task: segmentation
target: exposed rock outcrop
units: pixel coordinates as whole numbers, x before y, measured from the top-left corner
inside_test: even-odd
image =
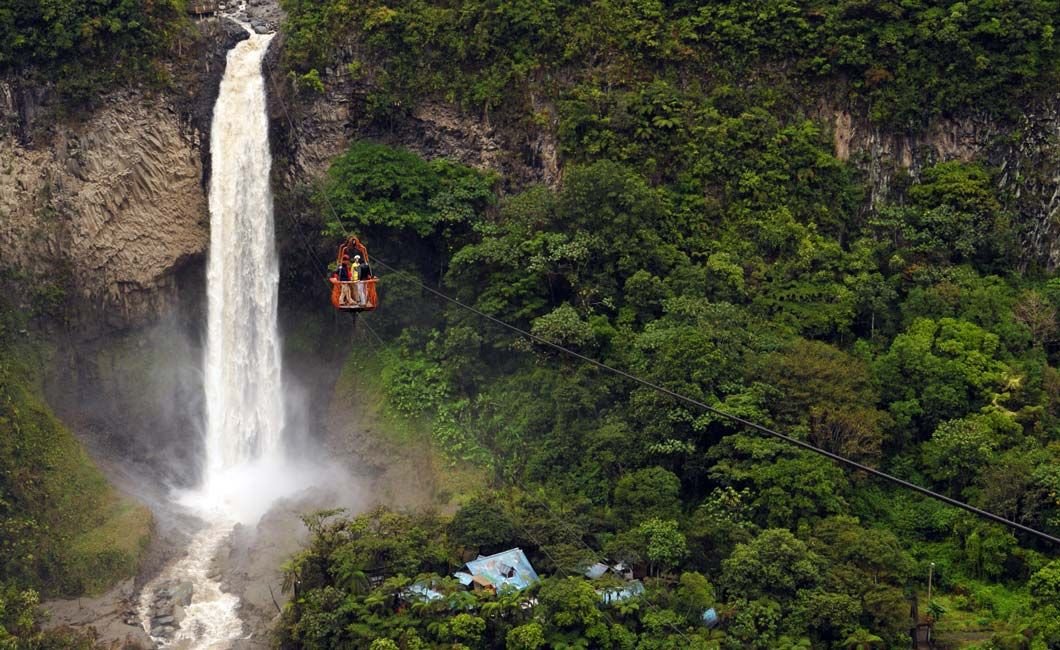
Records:
[[[96,597],[49,601],[44,605],[49,617],[49,624],[56,627],[93,628],[96,634],[95,647],[114,650],[135,650],[153,648],[154,644],[141,626],[137,612],[136,591],[132,580],[126,580],[106,594]]]
[[[196,134],[183,129],[176,115],[161,100],[125,96],[99,112],[73,130],[58,132],[46,148],[24,148],[10,138],[0,141],[0,188],[0,210],[5,215],[0,225],[0,254],[5,267],[19,269],[33,282],[58,288],[83,311],[96,311],[112,327],[141,323],[160,313],[176,291],[173,271],[204,250],[208,239],[205,199],[201,189],[202,168],[197,149]]]
[[[561,178],[559,151],[554,129],[515,127],[491,123],[487,116],[472,115],[445,101],[425,100],[402,116],[383,122],[371,119],[367,110],[369,87],[363,82],[353,78],[345,66],[337,65],[321,71],[325,89],[324,94],[295,94],[281,71],[277,60],[283,41],[266,63],[270,68],[270,111],[273,122],[273,150],[286,159],[281,167],[282,182],[288,186],[322,177],[333,159],[347,149],[350,143],[359,139],[368,139],[409,149],[428,159],[447,158],[475,168],[500,172],[508,187],[521,187],[531,183],[558,184]],[[543,103],[532,97],[534,108],[543,114],[555,114]]]
[[[824,104],[818,107],[817,118],[832,126],[836,157],[853,163],[866,174],[869,190],[869,207],[874,208],[893,196],[895,180],[901,174],[916,179],[925,167],[944,161],[980,161],[1001,171],[997,178],[1001,189],[1011,193],[1015,200],[1026,265],[1038,264],[1051,270],[1060,266],[1060,137],[1060,94],[1050,100],[1027,108],[1016,124],[1003,124],[985,114],[971,114],[958,118],[938,118],[922,132],[913,134],[884,130],[871,124],[864,115],[856,115],[847,109]]]
[[[45,300],[84,336],[148,323],[165,314],[178,297],[179,277],[190,265],[200,264],[208,242],[208,214],[205,191],[208,175],[208,135],[212,108],[228,48],[246,33],[226,20],[200,22],[200,37],[169,64],[175,87],[170,92],[131,87],[109,94],[81,120],[58,119],[57,101],[50,85],[31,85],[18,78],[0,79],[0,172],[0,269],[15,277],[24,301]]]

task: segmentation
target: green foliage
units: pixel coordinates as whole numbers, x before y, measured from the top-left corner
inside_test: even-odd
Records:
[[[491,548],[498,547],[513,540],[515,536],[515,527],[508,514],[498,502],[481,498],[476,498],[461,507],[454,516],[449,525],[449,538],[458,545],[470,548],[487,547]]]
[[[843,647],[852,650],[874,650],[878,648],[884,647],[885,641],[880,637],[871,633],[867,630],[863,628],[858,628],[849,636],[843,642]]]
[[[308,72],[297,77],[297,85],[301,89],[319,94],[323,94],[325,90],[323,82],[320,76],[319,71],[314,68]]]
[[[0,648],[15,650],[89,650],[96,646],[92,634],[65,629],[41,630],[43,616],[39,607],[39,596],[34,590],[21,590],[9,585],[0,587]]]
[[[883,396],[898,426],[921,432],[934,428],[939,422],[957,417],[983,406],[995,391],[999,391],[1009,374],[1007,366],[995,356],[1000,353],[998,336],[971,323],[949,318],[939,320],[917,319],[906,332],[896,337],[887,353],[881,356],[877,363],[877,373],[884,387]]]
[[[29,637],[35,634],[39,623],[39,597],[33,590],[19,591],[12,587],[7,587],[0,596],[0,647],[18,647],[22,642],[28,645]]]
[[[533,334],[550,342],[575,349],[582,348],[594,339],[594,333],[590,324],[583,320],[572,306],[565,304],[558,307],[553,311],[534,320],[531,329]]]
[[[723,648],[734,650],[749,648],[756,650],[764,650],[778,645],[778,629],[782,615],[779,603],[769,598],[762,598],[753,601],[735,600],[732,605],[734,610],[726,630],[726,635],[723,640]]]
[[[998,447],[1005,444],[1006,440],[1022,433],[1022,429],[1009,417],[997,411],[985,414],[968,416],[959,420],[952,420],[940,423],[930,439],[922,446],[925,466],[936,480],[945,481],[957,489],[965,487],[968,479],[979,474],[985,465],[995,459]]]
[[[815,586],[820,579],[821,558],[788,531],[781,529],[766,529],[750,543],[738,545],[730,557],[723,561],[721,583],[727,593],[745,595],[751,597],[781,597],[794,595],[797,591]]]
[[[644,521],[635,529],[636,535],[642,539],[645,547],[644,556],[649,564],[649,573],[656,574],[665,571],[679,564],[687,554],[687,549],[685,537],[679,530],[677,521],[671,520],[663,520],[656,517]]]
[[[973,261],[986,268],[1003,268],[1011,262],[1015,244],[1010,219],[996,195],[992,178],[982,166],[957,162],[947,162],[925,169],[920,182],[909,188],[910,205],[889,207],[872,220],[872,224],[880,235],[890,240],[893,252],[891,264],[958,263]]]
[[[319,68],[331,62],[333,52],[355,42],[366,50],[359,61],[376,79],[376,94],[408,107],[416,97],[436,95],[487,112],[517,107],[528,122],[541,110],[524,100],[526,87],[537,88],[573,78],[572,105],[560,108],[568,116],[577,115],[578,133],[594,130],[589,153],[613,152],[614,134],[629,131],[640,144],[673,146],[684,141],[692,129],[687,100],[669,79],[640,80],[658,66],[675,70],[681,78],[705,78],[704,70],[733,84],[782,63],[788,76],[804,83],[843,78],[847,98],[865,104],[875,121],[902,127],[921,127],[929,117],[976,106],[1012,115],[1027,96],[1042,92],[1056,77],[1060,52],[1055,41],[1057,9],[1046,0],[1010,4],[981,0],[959,3],[936,1],[913,4],[874,4],[856,0],[828,3],[787,0],[728,0],[701,6],[683,2],[630,4],[601,0],[587,4],[561,0],[544,4],[487,0],[463,0],[456,4],[425,1],[392,7],[363,2],[285,0],[290,62],[298,69]],[[613,86],[644,86],[637,96],[613,95]],[[603,102],[614,108],[600,111]]]
[[[710,471],[713,478],[723,484],[738,487],[749,487],[755,496],[752,502],[760,525],[776,526],[786,522],[799,522],[842,512],[846,506],[843,494],[848,488],[847,480],[842,471],[833,465],[821,463],[817,456],[795,450],[775,440],[738,434],[726,438],[711,450],[710,455],[718,459]]]
[[[1032,596],[1039,606],[1060,605],[1060,561],[1054,560],[1035,573],[1028,582],[1028,587]]]
[[[546,613],[546,617],[557,631],[570,628],[589,627],[601,621],[603,616],[597,605],[599,597],[588,583],[578,578],[559,578],[545,581],[538,594],[541,606]]]
[[[303,73],[330,64],[327,43],[346,43],[372,121],[431,99],[453,100],[514,132],[554,130],[565,166],[556,187],[522,187],[516,177],[498,183],[460,165],[361,142],[333,165],[325,191],[348,225],[370,233],[372,250],[414,273],[388,275],[387,310],[380,310],[379,379],[390,416],[426,422],[443,453],[489,470],[497,496],[472,498],[443,529],[451,558],[466,550],[519,545],[545,577],[537,608],[508,616],[499,600],[471,606],[433,582],[467,617],[421,602],[411,613],[364,596],[363,562],[352,562],[349,581],[319,587],[289,623],[304,644],[318,615],[326,647],[386,634],[401,646],[674,648],[673,627],[694,638],[679,647],[788,648],[899,646],[908,634],[908,592],[919,590],[926,561],[938,562],[938,590],[955,590],[972,581],[1002,581],[960,615],[1018,622],[1038,644],[1058,632],[1030,610],[1022,583],[1042,567],[1039,548],[940,504],[872,481],[786,443],[738,429],[732,423],[437,302],[408,279],[414,276],[489,314],[685,396],[1045,530],[1060,532],[1059,378],[1055,348],[1057,282],[1019,269],[1014,234],[1025,231],[1015,198],[997,190],[1001,173],[979,161],[938,161],[880,191],[835,155],[834,135],[797,96],[803,82],[845,77],[837,86],[884,124],[914,128],[976,96],[1003,111],[1057,72],[1051,34],[1028,31],[1018,13],[992,2],[908,4],[761,2],[684,3],[407,3],[399,7],[291,0],[291,62]],[[605,559],[625,562],[648,586],[645,595],[610,605],[601,618],[597,586],[578,577],[587,565]],[[1007,66],[1031,49],[1024,75],[968,75],[964,54],[980,48],[990,65]],[[711,605],[721,614],[722,630],[708,633],[699,617]],[[1056,17],[1032,2],[1024,9],[1047,26]],[[399,554],[407,574],[428,569]],[[940,70],[945,60],[946,82],[919,83]],[[946,41],[918,30],[945,26]]]
[[[877,395],[870,369],[864,361],[825,343],[799,339],[780,353],[770,355],[763,365],[764,378],[778,389],[777,398],[771,409],[780,423],[806,430],[811,443],[847,457],[870,462],[879,459],[884,428],[889,424],[887,416],[876,408]]]
[[[423,237],[436,230],[473,222],[481,211],[493,202],[492,177],[442,159],[429,163],[411,152],[362,141],[352,145],[348,152],[336,159],[329,170],[325,200],[322,196],[320,202],[334,208],[345,226],[356,231],[366,227],[385,228],[398,233],[413,233]],[[337,234],[341,229],[338,223],[329,223],[329,229]]]
[[[16,0],[0,8],[0,70],[22,69],[26,72],[41,70],[46,78],[57,81],[60,92],[69,100],[76,102],[91,101],[105,87],[129,80],[131,75],[141,79],[159,76],[156,58],[166,51],[185,21],[183,0],[155,0],[151,2],[131,2],[127,0],[99,0],[92,2],[73,0],[51,0],[43,2]]]
[[[616,484],[613,498],[616,518],[636,524],[646,519],[653,518],[676,519],[680,512],[679,490],[680,486],[679,478],[671,472],[661,467],[651,467],[623,475]]]
[[[49,594],[73,595],[101,591],[119,578],[134,574],[149,536],[151,521],[149,511],[114,492],[69,431],[62,426],[41,399],[36,374],[28,370],[29,364],[41,364],[34,351],[26,346],[10,346],[0,339],[0,583],[40,589]]]
[[[545,646],[546,642],[544,632],[540,624],[536,623],[529,623],[512,629],[507,633],[505,650],[537,650]]]

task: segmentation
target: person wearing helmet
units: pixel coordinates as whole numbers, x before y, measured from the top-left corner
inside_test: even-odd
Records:
[[[353,280],[356,293],[357,305],[362,307],[366,306],[366,291],[364,282],[367,278],[362,275],[365,265],[362,263],[360,255],[355,255],[351,267],[352,280]]]

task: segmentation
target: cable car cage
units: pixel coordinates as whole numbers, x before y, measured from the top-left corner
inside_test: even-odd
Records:
[[[339,246],[336,259],[336,271],[330,275],[329,280],[332,284],[331,295],[331,302],[333,307],[341,311],[353,312],[372,311],[378,306],[378,296],[376,287],[377,279],[372,271],[367,250],[356,236],[351,236]],[[352,260],[353,254],[361,254],[363,263],[368,269],[368,279],[360,279],[356,282],[340,280],[339,271],[348,258]],[[350,287],[348,294],[353,300],[343,302],[343,285]],[[356,300],[363,295],[364,299],[363,303]]]

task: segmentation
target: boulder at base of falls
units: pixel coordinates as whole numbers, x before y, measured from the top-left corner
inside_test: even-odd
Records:
[[[82,630],[93,630],[96,637],[96,647],[106,648],[143,649],[156,647],[154,643],[143,628],[138,610],[133,578],[120,583],[115,588],[101,596],[49,601],[42,606],[50,615],[46,624],[51,629],[69,627]]]
[[[259,34],[266,34],[271,31],[267,23],[263,19],[255,18],[250,19],[250,25],[255,32]]]
[[[182,581],[169,589],[170,598],[175,605],[186,606],[190,605],[194,591],[194,587],[192,583],[187,581]]]

